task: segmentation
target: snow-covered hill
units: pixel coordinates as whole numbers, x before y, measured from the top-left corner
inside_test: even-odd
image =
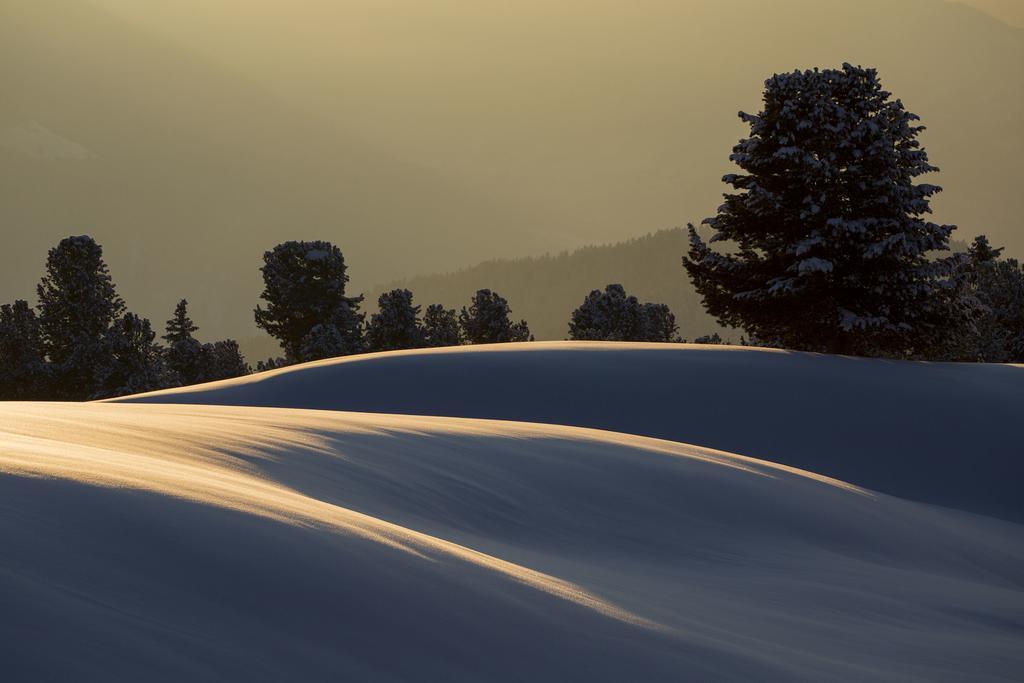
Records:
[[[502,419],[591,427],[691,443],[787,464],[901,497],[1021,521],[1024,513],[1019,483],[1024,479],[1024,428],[1019,417],[1024,403],[1024,366],[897,362],[736,347],[578,342],[542,342],[372,354],[311,363],[237,379],[131,397],[126,401],[288,407]]]
[[[460,419],[215,406],[6,404],[0,418],[0,654],[5,680],[1009,680],[1023,672],[1024,526],[888,497],[798,470],[678,443],[569,427]]]

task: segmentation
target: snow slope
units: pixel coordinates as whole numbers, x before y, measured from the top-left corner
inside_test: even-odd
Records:
[[[0,411],[0,650],[5,680],[816,680],[1010,680],[1024,672],[1024,526],[893,498],[783,466],[667,441],[570,427],[448,418],[209,406],[14,403]],[[315,368],[276,375],[291,382]]]
[[[1024,521],[1020,483],[1024,478],[1024,429],[1020,419],[1024,398],[1024,366],[898,362],[748,348],[694,345],[573,342],[538,342],[371,354],[311,363],[226,381],[129,397],[126,401],[289,407],[488,418],[582,426],[663,438],[780,462],[909,499]]]

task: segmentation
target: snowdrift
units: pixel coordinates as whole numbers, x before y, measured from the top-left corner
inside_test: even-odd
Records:
[[[898,496],[1024,522],[1019,482],[1024,480],[1024,428],[1019,417],[1024,403],[1024,366],[898,362],[736,347],[666,344],[570,342],[538,342],[371,354],[311,363],[226,381],[129,397],[126,401],[286,407],[500,419],[589,427],[691,443],[791,465]]]
[[[774,680],[999,680],[1023,671],[1024,526],[893,498],[793,468],[668,441],[570,427],[462,419],[234,407],[25,403],[5,405],[0,418],[0,654],[7,680],[397,680]],[[291,382],[315,367],[276,375]]]

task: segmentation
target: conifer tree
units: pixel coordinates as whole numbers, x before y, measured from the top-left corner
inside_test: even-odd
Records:
[[[464,307],[459,316],[459,322],[464,338],[471,344],[479,344],[528,341],[532,339],[525,319],[513,324],[510,319],[511,310],[506,300],[498,294],[488,289],[481,289],[475,293],[468,308]]]
[[[650,303],[641,304],[635,296],[627,295],[622,284],[608,284],[604,291],[596,290],[591,291],[580,306],[572,314],[569,326],[569,337],[573,340],[612,341],[635,341],[666,342],[674,340],[677,329],[674,316],[666,305]]]
[[[395,289],[380,295],[378,299],[378,312],[372,315],[366,329],[366,347],[368,351],[385,351],[423,347],[423,335],[418,318],[421,307],[412,304],[413,294],[409,289]]]
[[[11,304],[0,305],[0,400],[38,400],[48,398],[49,387],[48,383],[49,369],[46,361],[39,322],[35,313],[24,300],[18,300]]]
[[[226,339],[202,345],[202,368],[199,381],[206,382],[242,376],[250,373],[251,369],[245,360],[236,341],[232,339]]]
[[[117,293],[102,255],[102,248],[89,236],[72,236],[64,239],[48,253],[45,274],[37,288],[40,331],[44,348],[53,372],[55,398],[74,400],[89,399],[95,392],[94,382],[96,374],[106,360],[105,337],[112,322],[124,312],[124,303]]]
[[[176,306],[173,317],[166,324],[166,334],[161,337],[171,345],[178,342],[193,338],[192,333],[199,330],[188,315],[187,307],[189,302],[185,299],[181,299]]]
[[[672,342],[679,341],[678,330],[674,315],[666,304],[652,303],[644,303],[642,307],[642,341],[653,342]]]
[[[207,380],[205,369],[204,346],[191,334],[199,329],[189,317],[187,311],[188,301],[182,298],[176,306],[173,317],[166,322],[166,333],[162,338],[167,341],[166,360],[168,369],[176,375],[178,384],[189,385]]]
[[[349,279],[342,253],[336,246],[324,241],[299,242],[290,241],[278,245],[264,254],[264,265],[261,269],[265,286],[261,296],[267,303],[266,310],[257,305],[255,312],[256,324],[279,340],[288,362],[300,362],[359,352],[362,348],[361,328],[363,316],[357,312],[363,297],[346,297],[345,290]]]
[[[462,341],[457,312],[453,309],[446,309],[440,304],[430,304],[424,314],[422,323],[423,341],[424,346],[431,347],[442,347],[459,345]]]
[[[958,270],[957,277],[959,307],[956,314],[948,321],[945,338],[932,355],[937,359],[976,362],[1024,362],[1024,268],[1014,259],[1000,259],[1003,248],[993,248],[983,234],[976,238],[968,250],[966,259]]]
[[[955,258],[937,259],[930,253],[946,250],[953,226],[928,222],[929,199],[942,188],[914,180],[935,170],[917,139],[923,127],[914,123],[919,119],[881,87],[876,70],[844,64],[841,70],[799,71],[773,76],[765,82],[764,109],[756,115],[740,112],[740,118],[750,126],[750,136],[735,146],[731,158],[744,172],[722,178],[733,190],[714,216],[703,221],[715,231],[711,241],[726,244],[726,251],[713,250],[690,225],[691,248],[685,266],[709,313],[725,325],[741,327],[758,339],[789,348],[836,353],[906,357],[923,353],[948,316],[950,276],[958,262]]]
[[[129,312],[115,320],[105,334],[104,345],[107,354],[105,361],[95,367],[95,381],[92,399],[98,399],[150,391],[168,386],[171,382],[160,347],[155,342],[156,335],[148,320]]]

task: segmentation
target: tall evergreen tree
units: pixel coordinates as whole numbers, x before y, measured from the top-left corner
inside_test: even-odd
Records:
[[[346,297],[345,290],[349,279],[342,253],[336,246],[324,241],[299,242],[290,241],[278,245],[264,254],[264,265],[261,269],[265,287],[261,296],[267,303],[266,310],[257,305],[255,312],[256,325],[279,340],[289,362],[300,362],[359,352],[362,348],[361,329],[363,316],[357,312],[363,297]]]
[[[475,293],[468,308],[464,306],[458,318],[464,338],[471,344],[480,344],[527,341],[532,339],[525,319],[513,324],[510,319],[511,310],[506,300],[498,294],[488,289],[481,289]]]
[[[430,304],[424,314],[422,323],[423,341],[424,346],[431,347],[439,347],[456,346],[462,343],[461,333],[457,314],[454,309],[446,309],[440,304]]]
[[[50,361],[54,376],[54,397],[73,400],[89,399],[95,392],[95,374],[106,358],[105,338],[110,324],[124,312],[124,303],[117,293],[102,255],[102,248],[89,236],[72,236],[64,239],[48,253],[45,274],[37,288],[40,330],[46,354]]]
[[[935,170],[917,139],[924,126],[914,124],[919,119],[882,89],[876,71],[844,64],[842,70],[800,71],[773,76],[766,81],[763,112],[739,115],[750,127],[750,136],[734,147],[731,158],[745,173],[727,175],[722,179],[737,191],[727,195],[716,216],[703,221],[715,231],[711,241],[731,246],[724,252],[712,250],[690,225],[691,248],[684,264],[709,313],[725,325],[738,326],[757,338],[789,348],[836,353],[901,357],[922,353],[947,316],[949,279],[957,260],[931,258],[930,252],[946,250],[953,226],[928,222],[929,200],[941,188],[914,180]]]
[[[423,347],[423,335],[418,318],[421,307],[412,304],[413,294],[409,289],[395,289],[380,295],[378,299],[378,312],[372,315],[366,329],[366,347],[368,351],[385,351]]]
[[[46,361],[39,322],[34,312],[24,300],[18,300],[13,304],[0,305],[0,400],[36,400],[48,398],[48,383],[49,369]]]

